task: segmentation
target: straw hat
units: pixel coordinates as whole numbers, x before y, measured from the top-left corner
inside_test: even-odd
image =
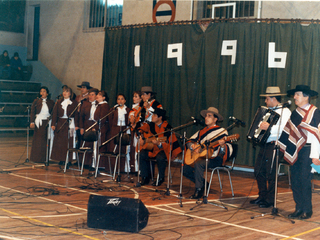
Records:
[[[218,117],[218,121],[223,121],[223,118],[221,114],[220,116],[218,109],[214,107],[210,107],[206,110],[203,110],[200,112],[201,116],[205,118],[207,113],[210,112],[208,113],[212,113]]]
[[[280,88],[277,86],[269,86],[271,87],[267,87],[266,92],[265,94],[260,94],[260,97],[275,96],[284,96],[288,94],[283,94],[280,92]]]

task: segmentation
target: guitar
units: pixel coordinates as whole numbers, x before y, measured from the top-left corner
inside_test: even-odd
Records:
[[[167,141],[167,137],[156,137],[152,135],[145,139],[145,144],[140,147],[140,150],[144,150],[143,149],[151,151],[153,149],[154,145],[152,142],[154,140],[156,140],[160,142],[160,143],[165,142]]]
[[[205,145],[204,143],[200,145],[199,145],[194,149],[193,150],[187,149],[186,153],[185,154],[185,164],[189,165],[193,165],[198,159],[201,159],[206,158],[207,152],[207,150]],[[239,134],[235,134],[222,138],[227,142],[234,142],[238,140],[240,136]],[[212,156],[213,152],[213,148],[217,147],[219,144],[218,140],[209,144],[209,149],[208,156]],[[200,152],[198,152],[194,150],[199,149],[200,147]]]

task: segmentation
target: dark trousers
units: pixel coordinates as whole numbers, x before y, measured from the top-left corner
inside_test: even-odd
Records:
[[[254,171],[255,177],[257,181],[259,192],[259,198],[263,199],[269,202],[269,203],[273,203],[274,201],[275,189],[275,179],[276,175],[275,171],[276,167],[276,157],[277,156],[273,156],[274,152],[274,147],[275,147],[274,143],[268,143],[261,147],[255,163]],[[279,150],[279,154],[280,156],[280,151]],[[274,161],[273,162],[273,157],[274,157]],[[271,164],[272,166],[272,171],[271,168]],[[283,156],[282,152],[281,156]]]
[[[146,150],[141,150],[140,153],[140,165],[141,177],[146,177],[150,178],[151,176],[150,162],[148,154],[150,152]],[[167,159],[164,151],[160,151],[155,158],[157,163],[158,168],[159,176],[160,179],[164,179],[165,175],[166,163]]]
[[[204,178],[203,176],[205,171],[206,163],[206,159],[199,159],[201,160],[197,160],[194,165],[194,168],[189,165],[185,165],[183,175],[193,182],[195,183],[195,188],[197,188],[199,189],[204,187]],[[208,160],[208,168],[213,168],[222,166],[223,160],[219,155],[218,157],[211,159]]]
[[[297,160],[291,168],[291,184],[293,195],[294,200],[296,204],[296,210],[303,210],[304,212],[308,212],[312,211],[312,191],[311,182],[312,178],[311,167],[312,160],[313,159],[309,158],[310,152],[310,146],[305,146],[299,151]]]

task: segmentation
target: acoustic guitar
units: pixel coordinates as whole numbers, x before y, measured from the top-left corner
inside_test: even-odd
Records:
[[[202,145],[198,144],[198,146],[194,149],[193,150],[187,149],[186,153],[185,154],[185,164],[189,165],[193,165],[197,160],[206,158],[207,153],[207,149],[204,143]],[[234,142],[238,140],[240,136],[238,135],[240,134],[232,134],[234,135],[227,136],[223,138],[226,142]],[[218,140],[209,144],[209,150],[208,154],[209,158],[213,153],[213,149],[219,145],[219,144]],[[199,149],[200,147],[200,152],[198,152],[194,150]]]
[[[165,142],[167,141],[167,137],[157,137],[151,136],[145,139],[145,144],[140,147],[140,150],[144,150],[143,149],[151,151],[153,149],[154,145],[152,142],[154,140],[156,140],[160,142],[161,143]]]

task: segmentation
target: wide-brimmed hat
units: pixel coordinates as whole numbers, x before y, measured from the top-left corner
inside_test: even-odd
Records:
[[[218,109],[214,107],[210,107],[206,110],[203,110],[200,112],[201,116],[205,118],[207,113],[209,112],[214,114],[214,115],[218,117],[218,121],[222,121],[223,119],[222,115],[220,115]]]
[[[151,112],[154,114],[158,115],[159,118],[160,116],[164,119],[166,116],[166,110],[160,108],[156,108]]]
[[[151,86],[144,86],[141,88],[141,92],[142,94],[146,92],[154,93],[156,92],[153,92],[153,91]]]
[[[81,88],[83,86],[87,88],[87,89],[91,89],[93,87],[91,87],[89,82],[83,81],[81,85],[77,85],[77,87]]]
[[[288,95],[294,95],[296,91],[297,92],[299,92],[300,91],[310,96],[310,97],[317,96],[318,94],[318,92],[311,90],[309,86],[305,85],[297,85],[295,89],[292,89],[287,91]]]
[[[285,94],[281,93],[281,92],[279,87],[277,86],[269,86],[271,87],[267,87],[266,92],[265,94],[260,94],[261,97],[274,96],[284,96],[288,94],[283,93]]]

